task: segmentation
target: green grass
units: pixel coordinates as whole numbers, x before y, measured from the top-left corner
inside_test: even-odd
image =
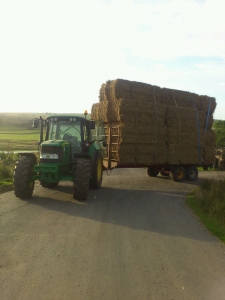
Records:
[[[9,186],[13,184],[13,179],[11,178],[6,178],[8,179],[6,179],[1,180],[0,178],[0,186]]]
[[[218,168],[210,167],[209,167],[207,171],[204,172],[213,171],[225,171],[223,170],[225,169],[221,168],[216,167]],[[198,167],[198,171],[204,171],[202,167]]]
[[[224,179],[215,181],[216,180],[204,180],[201,184],[188,198],[186,202],[189,207],[193,209],[193,210],[200,219],[205,226],[210,232],[216,236],[225,244],[225,177]]]
[[[27,130],[29,129],[11,127],[11,128],[6,127],[0,129],[0,151],[7,151],[26,150],[37,151],[37,146],[34,144],[39,141],[39,129]]]
[[[28,130],[19,128],[14,128],[8,129],[8,128],[6,129],[0,129],[0,141],[6,141],[4,140],[11,141],[15,141],[13,142],[20,141],[34,141],[39,140],[39,129],[32,130]]]

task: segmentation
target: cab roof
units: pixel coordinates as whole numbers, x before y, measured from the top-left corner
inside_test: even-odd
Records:
[[[84,120],[88,121],[90,120],[86,119],[83,117],[72,115],[52,115],[50,116],[49,116],[45,119],[50,120],[52,118],[57,118],[57,120],[62,121],[69,121],[71,117],[72,118],[76,118],[76,120],[80,121],[84,121]]]

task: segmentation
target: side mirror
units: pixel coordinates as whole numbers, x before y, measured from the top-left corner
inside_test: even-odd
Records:
[[[95,129],[95,121],[89,121],[89,128],[91,129]]]
[[[37,118],[33,120],[32,128],[38,128],[39,122],[39,118],[38,120]]]

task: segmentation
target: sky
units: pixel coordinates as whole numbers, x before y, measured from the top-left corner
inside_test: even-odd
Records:
[[[217,106],[213,118],[225,120],[225,0],[219,0],[0,0],[0,112],[82,113],[86,108],[90,113],[92,104],[99,101],[99,91],[102,84],[107,81],[119,78],[147,83],[163,87],[187,91],[216,98]]]

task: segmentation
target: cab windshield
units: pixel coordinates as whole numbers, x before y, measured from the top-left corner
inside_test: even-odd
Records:
[[[81,123],[82,122],[78,121],[72,123],[68,121],[61,121],[57,122],[50,122],[49,126],[48,137],[47,135],[47,140],[69,140],[73,138],[74,138],[78,141],[81,142],[82,131],[81,128]]]

